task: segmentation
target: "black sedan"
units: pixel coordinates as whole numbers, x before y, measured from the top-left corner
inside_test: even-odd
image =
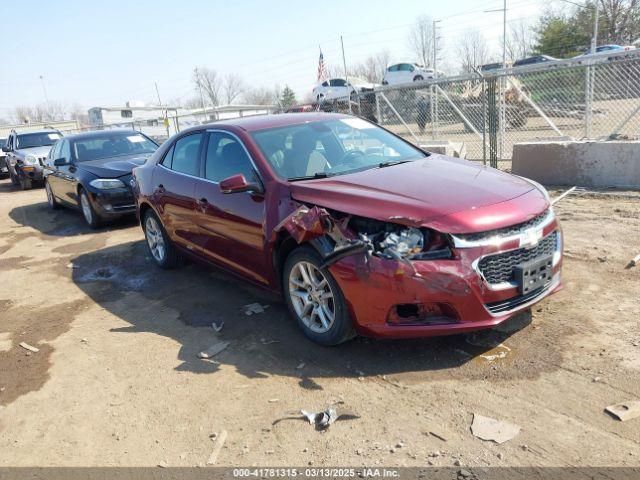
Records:
[[[88,132],[64,137],[54,144],[45,162],[45,187],[48,203],[52,210],[64,205],[80,209],[88,225],[93,228],[98,227],[104,220],[114,219],[127,214],[135,214],[136,209],[130,183],[132,169],[143,164],[146,160],[158,147],[156,143],[142,133],[129,130],[113,130]]]

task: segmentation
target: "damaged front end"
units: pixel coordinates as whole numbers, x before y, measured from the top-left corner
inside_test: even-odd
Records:
[[[345,257],[362,253],[367,260],[372,256],[408,263],[412,260],[444,259],[452,257],[452,251],[445,236],[432,230],[348,215],[340,212],[332,212],[318,206],[308,207],[303,205],[282,221],[275,229],[277,233],[284,229],[299,243],[310,242],[323,257],[323,269]]]

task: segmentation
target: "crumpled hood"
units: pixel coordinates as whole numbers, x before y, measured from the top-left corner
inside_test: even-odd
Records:
[[[33,155],[39,158],[47,156],[52,147],[50,146],[38,146],[40,147],[25,148],[16,150],[17,154],[24,158],[27,155]]]
[[[119,156],[90,161],[78,162],[77,167],[102,178],[115,178],[130,174],[134,168],[143,165],[151,154],[145,154],[143,155]]]
[[[299,181],[291,184],[291,195],[293,199],[354,215],[413,226],[426,226],[448,233],[470,233],[498,228],[522,222],[534,217],[546,209],[548,203],[543,193],[522,178],[464,160],[433,154],[425,159],[407,163],[324,179]]]

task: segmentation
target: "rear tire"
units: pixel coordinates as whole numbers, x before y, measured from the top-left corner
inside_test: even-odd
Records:
[[[414,77],[413,81],[415,82],[422,81],[424,80],[423,76],[419,75],[418,75]]]
[[[284,298],[290,313],[296,320],[304,335],[312,341],[321,345],[328,346],[338,345],[356,336],[343,293],[328,269],[321,269],[322,259],[315,250],[306,246],[298,248],[291,253],[285,262],[282,280]]]
[[[148,250],[155,264],[162,269],[169,269],[174,268],[179,265],[180,259],[179,255],[175,247],[169,238],[157,215],[150,209],[144,214],[143,223],[143,227]]]
[[[45,190],[46,192],[48,205],[51,210],[56,210],[59,208],[59,204],[55,197],[53,193],[50,185],[48,181],[46,179],[45,182]]]

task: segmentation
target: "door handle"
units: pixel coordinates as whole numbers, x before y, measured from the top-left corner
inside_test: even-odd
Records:
[[[207,208],[209,204],[208,200],[204,197],[197,200],[197,204],[199,209],[204,212]]]

